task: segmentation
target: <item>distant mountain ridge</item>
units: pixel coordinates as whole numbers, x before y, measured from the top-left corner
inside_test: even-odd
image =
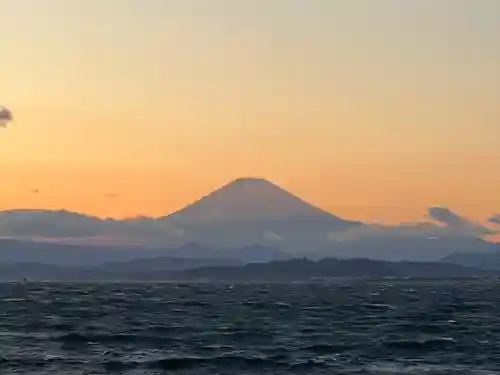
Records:
[[[298,259],[286,261],[275,261],[267,263],[251,264],[240,266],[224,266],[204,267],[184,270],[176,273],[178,279],[233,282],[247,282],[278,281],[282,282],[299,281],[308,281],[316,279],[345,278],[438,278],[497,277],[500,271],[489,270],[452,264],[436,262],[392,262],[359,258],[342,260],[333,258],[326,258],[318,261],[313,261],[306,259]]]
[[[151,259],[142,259],[126,262],[109,263],[98,266],[61,266],[30,262],[11,264],[0,264],[0,281],[16,281],[26,278],[32,281],[185,281],[248,282],[282,282],[326,280],[334,278],[367,278],[371,279],[394,278],[428,278],[432,279],[484,277],[498,277],[500,271],[483,269],[439,262],[391,262],[358,258],[346,260],[327,258],[317,261],[305,259],[294,259],[286,261],[275,261],[263,263],[253,263],[242,265],[235,260],[216,264],[215,260],[188,259],[162,257]]]
[[[272,260],[281,260],[292,259],[291,255],[284,251],[276,248],[257,245],[231,249],[216,249],[204,246],[197,243],[188,243],[176,248],[161,247],[155,248],[150,248],[131,246],[70,245],[57,243],[47,243],[31,241],[21,241],[13,239],[0,239],[0,264],[29,263],[40,263],[57,266],[87,266],[91,267],[100,266],[106,263],[134,261],[138,259],[155,259],[160,257],[190,259],[194,262],[210,260],[217,260],[220,264],[228,261],[244,263],[251,262],[266,262]]]
[[[498,270],[500,273],[500,246],[498,246],[496,251],[488,253],[466,252],[460,252],[454,253],[443,258],[442,257],[442,261],[448,263],[452,264],[456,264],[468,267],[474,267],[493,270]]]
[[[239,178],[215,190],[204,197],[169,215],[158,217],[136,217],[123,219],[103,218],[62,210],[25,209],[0,211],[0,246],[0,260],[26,260],[47,261],[52,264],[67,264],[78,261],[83,264],[157,256],[172,256],[205,258],[238,259],[243,262],[256,261],[285,260],[305,255],[312,259],[331,257],[346,258],[361,257],[392,261],[406,260],[436,261],[457,252],[491,253],[499,250],[499,245],[484,240],[482,235],[494,233],[495,229],[476,224],[444,207],[431,207],[428,212],[431,221],[389,226],[342,219],[295,196],[273,183],[261,178]]]

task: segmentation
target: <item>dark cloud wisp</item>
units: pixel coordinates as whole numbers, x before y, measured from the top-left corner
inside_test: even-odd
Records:
[[[12,113],[8,108],[0,106],[0,127],[6,127],[9,122],[13,121],[13,117]]]
[[[479,223],[474,222],[457,214],[446,207],[439,207],[435,206],[428,209],[428,214],[431,219],[445,226],[458,234],[463,235],[475,236],[480,237],[495,234],[496,232]]]
[[[500,214],[498,214],[488,219],[489,222],[495,224],[500,224]]]

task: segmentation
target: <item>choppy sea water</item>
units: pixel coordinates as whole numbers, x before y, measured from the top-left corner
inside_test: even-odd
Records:
[[[459,374],[500,374],[500,283],[492,281],[428,281],[424,282],[346,282],[327,285],[311,284],[260,284],[231,286],[208,284],[30,284],[25,287],[13,284],[0,284],[0,374],[125,374],[129,375],[148,374]]]

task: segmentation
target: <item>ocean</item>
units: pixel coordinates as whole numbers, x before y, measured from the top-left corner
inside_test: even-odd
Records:
[[[327,284],[251,284],[233,285],[211,284],[111,284],[77,284],[33,283],[23,286],[16,284],[0,284],[0,374],[46,374],[57,375],[124,374],[129,375],[150,374],[231,374],[309,374],[500,374],[500,283],[492,280],[442,281],[387,281],[381,282],[345,281]]]

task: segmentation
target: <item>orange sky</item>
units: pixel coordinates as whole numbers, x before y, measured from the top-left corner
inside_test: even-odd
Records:
[[[8,105],[16,115],[16,122],[0,133],[0,208],[40,207],[69,209],[104,215],[167,214],[233,178],[250,175],[266,177],[307,200],[343,216],[369,220],[399,221],[423,217],[428,205],[442,204],[470,217],[481,220],[500,210],[500,150],[499,146],[500,58],[500,3],[493,1],[470,2],[459,0],[391,2],[352,1],[245,1],[213,0],[204,4],[193,0],[108,1],[92,0],[4,0],[0,6],[0,104]],[[104,198],[105,193],[118,193],[118,198]]]

